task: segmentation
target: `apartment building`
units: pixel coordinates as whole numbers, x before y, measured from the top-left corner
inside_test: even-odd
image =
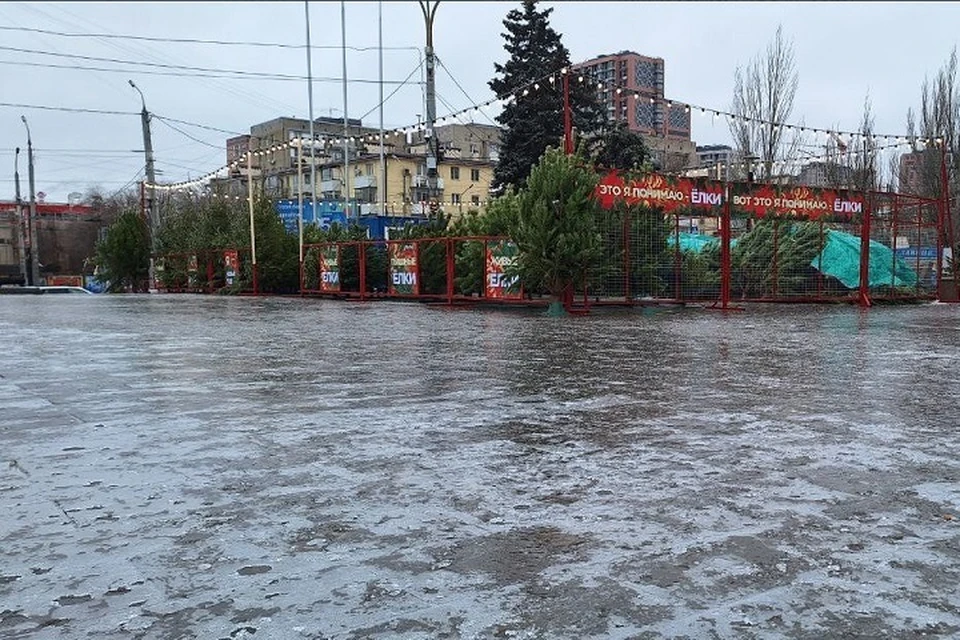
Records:
[[[691,120],[689,110],[685,104],[675,104],[664,96],[665,64],[664,59],[645,56],[632,51],[622,51],[618,53],[602,55],[572,66],[574,70],[584,73],[596,85],[599,99],[606,108],[608,118],[612,121],[624,122],[630,130],[646,136],[659,137],[671,140],[691,140]]]
[[[309,120],[278,118],[252,126],[250,135],[231,138],[226,142],[228,163],[234,162],[250,149],[268,151],[251,159],[254,190],[271,198],[293,200],[299,197],[312,198],[315,190],[318,201],[344,203],[345,194],[349,194],[348,213],[355,215],[386,213],[413,215],[427,213],[431,199],[445,210],[457,213],[466,209],[483,207],[488,199],[493,170],[499,157],[501,129],[497,126],[477,124],[455,124],[436,126],[434,131],[441,144],[436,189],[432,194],[428,188],[426,173],[427,148],[422,131],[399,137],[390,132],[384,138],[385,175],[380,169],[379,129],[362,126],[360,120],[349,120],[348,162],[344,162],[343,121],[323,118],[314,121],[315,135],[320,144],[312,155],[308,147],[275,148],[292,139],[309,139]],[[219,193],[242,196],[247,190],[245,166],[238,166],[229,178],[211,181],[212,188]],[[310,162],[315,163],[317,185],[311,185]],[[386,193],[381,197],[383,186],[382,174],[386,176]]]

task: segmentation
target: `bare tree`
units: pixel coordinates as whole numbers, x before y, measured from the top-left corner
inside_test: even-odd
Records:
[[[738,66],[735,71],[732,113],[735,117],[730,124],[731,131],[737,151],[742,159],[758,158],[761,179],[772,179],[774,162],[791,162],[796,153],[799,140],[795,135],[789,142],[785,138],[784,126],[777,126],[787,121],[792,112],[799,79],[794,60],[793,42],[785,39],[782,26],[778,26],[774,37],[763,53],[759,53],[743,69]]]
[[[873,191],[879,188],[880,169],[879,164],[879,152],[874,134],[874,120],[871,101],[868,93],[864,101],[864,108],[858,132],[858,142],[850,156],[851,186],[860,191]]]
[[[907,128],[913,142],[912,149],[919,157],[919,185],[922,196],[937,197],[942,193],[941,152],[940,144],[946,144],[950,193],[956,195],[960,173],[960,108],[960,88],[957,83],[958,61],[956,48],[932,81],[925,78],[921,88],[921,103],[918,124],[912,108],[907,115]],[[925,138],[928,142],[924,145],[917,144],[914,134],[916,129],[920,138]]]

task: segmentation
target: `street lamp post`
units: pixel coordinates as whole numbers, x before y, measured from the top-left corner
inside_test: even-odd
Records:
[[[431,202],[437,197],[438,158],[439,144],[434,130],[436,114],[435,76],[435,57],[433,43],[433,25],[439,0],[419,0],[420,7],[423,15],[426,33],[426,46],[425,50],[426,64],[426,125],[424,138],[427,144],[427,156],[426,163],[428,195]]]
[[[155,285],[155,256],[157,245],[156,240],[157,232],[159,227],[154,193],[155,178],[154,159],[150,127],[150,114],[147,109],[143,93],[132,80],[128,80],[130,86],[136,90],[142,99],[141,121],[145,158],[145,172],[148,185],[145,190],[146,204],[149,218],[150,240],[151,251],[148,276],[151,290]]]
[[[36,203],[35,184],[34,161],[30,128],[25,116],[20,117],[26,128],[28,143],[28,166],[29,202],[28,225],[27,229],[30,247],[29,284],[35,286],[40,284],[39,267],[39,250],[36,224],[37,210]]]

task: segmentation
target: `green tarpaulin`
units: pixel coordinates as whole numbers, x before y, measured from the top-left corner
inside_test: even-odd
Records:
[[[833,230],[827,230],[827,239],[823,251],[811,261],[811,266],[819,270],[824,274],[837,278],[843,285],[851,289],[857,289],[860,284],[860,269],[861,241],[859,237]],[[917,275],[901,258],[896,257],[892,249],[879,242],[871,240],[869,247],[870,253],[868,287],[888,286],[905,287],[914,287],[917,283]]]
[[[859,288],[861,241],[859,237],[835,230],[826,230],[826,241],[823,251],[810,262],[811,266],[819,270],[825,275],[834,277],[849,289]],[[870,241],[870,263],[868,287],[884,286],[913,287],[917,285],[917,274],[887,246],[877,241]],[[701,234],[679,233],[679,244],[682,251],[700,252],[712,244],[719,242],[719,238]],[[678,239],[672,233],[668,238],[668,245],[675,246]],[[735,246],[737,240],[732,240],[731,247]]]

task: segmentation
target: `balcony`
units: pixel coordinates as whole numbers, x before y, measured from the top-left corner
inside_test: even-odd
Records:
[[[426,188],[428,185],[428,179],[426,175],[415,175],[413,181],[413,186],[415,187]],[[444,188],[444,183],[443,178],[437,177],[436,181],[437,185],[437,190],[441,192]]]
[[[361,175],[355,177],[353,187],[356,189],[360,189],[373,187],[377,187],[377,177],[372,175]]]

